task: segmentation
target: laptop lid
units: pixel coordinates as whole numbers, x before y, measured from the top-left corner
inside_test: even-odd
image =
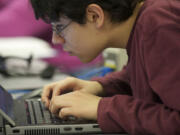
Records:
[[[10,125],[15,126],[15,122],[13,120],[14,115],[13,114],[13,100],[11,95],[5,90],[4,89],[1,85],[0,87],[0,114],[6,121],[7,119],[7,121]]]

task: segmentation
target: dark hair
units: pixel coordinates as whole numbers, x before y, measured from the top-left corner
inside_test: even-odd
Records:
[[[46,21],[50,22],[59,20],[61,16],[66,16],[72,20],[81,24],[85,23],[85,19],[86,11],[87,6],[92,3],[97,4],[105,11],[110,15],[112,21],[116,22],[120,22],[125,20],[129,18],[132,14],[135,7],[138,2],[142,1],[144,0],[31,0],[31,3],[35,13],[37,19],[41,18]]]

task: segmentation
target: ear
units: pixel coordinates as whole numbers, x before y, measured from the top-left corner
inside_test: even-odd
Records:
[[[100,28],[104,23],[104,21],[105,15],[103,10],[99,5],[95,4],[90,4],[86,9],[86,15],[87,21],[93,22],[97,28]]]

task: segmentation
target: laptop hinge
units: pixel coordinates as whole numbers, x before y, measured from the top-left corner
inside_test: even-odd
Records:
[[[5,113],[0,109],[0,117],[2,117],[2,119],[6,120],[11,126],[15,127],[16,124],[15,124],[14,120],[13,120]]]
[[[0,135],[5,135],[4,131],[4,127],[3,120],[2,116],[0,116]]]

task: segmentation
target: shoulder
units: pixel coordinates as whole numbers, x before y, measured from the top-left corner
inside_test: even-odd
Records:
[[[143,57],[148,62],[156,60],[156,61],[161,60],[168,57],[169,59],[173,60],[173,58],[175,58],[180,57],[180,43],[179,45],[180,39],[180,1],[176,0],[146,0],[141,10],[135,26],[135,31],[133,35],[135,39],[136,42],[138,42],[137,46],[139,47]]]
[[[137,22],[138,27],[141,27],[141,30],[146,33],[149,32],[153,32],[153,31],[163,27],[165,28],[170,25],[172,25],[176,27],[179,27],[180,21],[180,1],[176,0],[146,0],[140,12]]]

